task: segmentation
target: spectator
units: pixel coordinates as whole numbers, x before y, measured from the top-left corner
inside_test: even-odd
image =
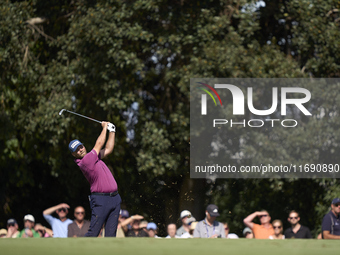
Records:
[[[236,239],[240,238],[235,234],[233,233],[229,233],[229,227],[227,222],[225,222],[224,225],[225,234],[226,238],[231,239]]]
[[[125,224],[130,221],[131,223],[130,218],[132,221],[132,228],[129,230],[128,231],[126,236],[129,237],[148,237],[148,234],[143,230],[139,228],[140,223],[141,219],[140,217],[144,218],[142,217],[144,216],[137,217],[137,218],[133,216],[123,222]]]
[[[53,231],[51,229],[47,228],[41,224],[40,223],[36,223],[34,229],[40,236],[41,237],[45,238],[49,237],[53,237]]]
[[[85,209],[81,206],[79,206],[75,208],[74,213],[75,220],[70,224],[68,226],[68,237],[84,237],[86,233],[87,233],[90,226],[90,221],[84,219],[85,217]]]
[[[273,226],[274,231],[274,235],[270,235],[269,238],[270,239],[285,239],[285,236],[281,233],[283,233],[283,226],[282,221],[277,219],[278,220],[274,220],[272,224]]]
[[[66,217],[68,213],[69,205],[65,204],[66,203],[61,203],[61,204],[51,207],[43,211],[43,215],[46,221],[51,225],[53,232],[53,237],[56,238],[65,238],[69,235],[67,233],[68,231],[68,225],[72,223],[72,220],[71,220]],[[56,218],[50,215],[55,212],[56,212],[59,217],[59,219]]]
[[[159,238],[161,237],[157,236],[157,229],[158,229],[156,224],[153,222],[149,222],[151,223],[148,223],[146,228],[148,232],[149,237],[155,238]]]
[[[270,222],[271,218],[268,212],[264,210],[260,211],[258,211],[251,214],[247,216],[244,220],[244,224],[252,230],[254,235],[255,239],[268,239],[270,235],[274,235],[274,230],[271,223]],[[257,217],[259,218],[261,223],[260,225],[252,222],[256,216]]]
[[[148,222],[144,220],[145,221],[141,221],[139,227],[139,228],[147,233],[148,233],[147,228]]]
[[[197,221],[192,221],[194,222],[190,222],[189,226],[190,226],[189,234],[188,232],[186,232],[180,237],[183,238],[193,238],[193,233],[196,227],[198,222]],[[190,219],[193,218],[192,216]]]
[[[34,229],[35,222],[35,218],[31,215],[29,214],[24,216],[24,229],[19,233],[18,237],[25,238],[32,238],[32,237],[36,238],[40,238],[40,236]]]
[[[18,236],[20,233],[18,229],[18,225],[16,220],[12,218],[7,221],[7,236],[5,237],[10,238],[14,238],[18,237]]]
[[[299,224],[300,219],[299,214],[295,211],[294,210],[289,213],[288,221],[291,225],[292,226],[285,230],[284,234],[285,238],[312,238],[311,232],[310,231],[308,227],[303,226]]]
[[[176,234],[177,228],[175,224],[171,223],[169,225],[168,223],[167,230],[168,236],[167,234],[166,238],[181,238],[177,235]]]
[[[324,217],[322,223],[322,235],[323,239],[340,239],[340,199],[338,198],[334,198],[331,205],[331,209]]]
[[[0,229],[0,238],[6,238],[7,236],[7,230],[5,229]]]
[[[216,222],[216,218],[221,215],[218,212],[218,208],[215,204],[211,204],[209,205],[208,205],[205,212],[206,216],[206,218],[198,223],[194,231],[193,236],[193,237],[198,238],[226,238],[223,224],[217,221]]]
[[[244,228],[243,232],[243,236],[248,239],[253,239],[254,237],[252,230],[248,227],[247,227],[245,228]]]
[[[120,210],[120,214],[119,214],[117,230],[116,237],[124,237],[128,230],[128,224],[124,225],[121,224],[125,221],[125,220],[129,218],[129,212],[126,210],[122,210],[124,209]],[[131,221],[132,223],[132,220]]]
[[[190,227],[187,221],[192,216],[190,211],[186,210],[183,210],[180,215],[181,223],[182,221],[182,226],[176,231],[176,235],[178,236],[182,236],[185,233],[189,233]]]

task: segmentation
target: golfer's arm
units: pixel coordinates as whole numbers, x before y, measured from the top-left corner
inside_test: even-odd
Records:
[[[43,215],[49,215],[53,213],[57,210],[59,209],[59,205],[55,206],[54,206],[47,209],[43,211]]]
[[[324,239],[340,239],[340,236],[336,235],[330,234],[330,231],[323,231],[323,235]]]
[[[255,212],[249,215],[243,220],[244,224],[252,229],[253,229],[254,223],[252,222],[257,215],[257,212]]]
[[[104,145],[105,144],[107,128],[105,127],[103,127],[102,131],[98,138],[97,139],[96,143],[93,149],[96,151],[97,155],[99,155],[101,149]]]
[[[101,157],[102,159],[106,157],[107,156],[112,153],[114,147],[115,141],[115,132],[110,132],[109,135],[109,137],[106,143],[106,144],[105,148],[101,150]]]

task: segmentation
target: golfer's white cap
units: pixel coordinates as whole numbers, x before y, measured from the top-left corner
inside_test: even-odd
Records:
[[[28,220],[32,222],[35,222],[35,217],[34,219],[33,215],[29,214],[24,216],[24,221]]]
[[[185,217],[189,217],[190,219],[191,215],[191,212],[187,210],[183,210],[180,215],[180,217],[181,219]]]

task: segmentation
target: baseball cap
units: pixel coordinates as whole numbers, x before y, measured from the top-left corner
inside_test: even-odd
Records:
[[[79,140],[75,139],[76,140],[72,140],[69,144],[69,149],[71,152],[72,153],[76,151],[78,147],[78,146],[83,145]]]
[[[121,217],[128,218],[129,216],[129,212],[126,210],[120,210],[120,213]]]
[[[5,229],[0,229],[0,236],[3,235],[7,235],[7,230]]]
[[[148,229],[146,230],[154,229],[152,230],[157,230],[157,226],[154,222],[150,222],[148,223],[146,228]]]
[[[332,204],[335,204],[340,203],[340,199],[338,198],[336,198],[332,200]]]
[[[245,237],[247,233],[252,233],[252,231],[249,227],[245,227],[247,228],[244,228],[243,233],[243,234]]]
[[[180,217],[181,219],[185,217],[189,217],[190,219],[191,215],[191,212],[187,210],[183,210],[180,215]]]
[[[213,204],[209,204],[206,209],[206,211],[211,215],[209,216],[216,217],[220,216],[220,214],[218,212],[218,208],[217,206]]]
[[[17,224],[17,221],[15,219],[11,218],[12,219],[8,219],[7,224],[8,225],[13,224]]]
[[[147,221],[141,221],[139,225],[139,228],[146,228],[148,223]]]
[[[191,217],[187,219],[186,224],[189,225],[196,221],[197,220],[193,217]]]
[[[24,221],[28,220],[32,222],[35,222],[35,217],[34,219],[33,215],[29,214],[24,216]]]

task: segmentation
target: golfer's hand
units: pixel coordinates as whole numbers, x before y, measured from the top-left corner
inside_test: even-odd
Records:
[[[108,123],[107,130],[110,132],[116,132],[116,128],[114,124],[110,123]]]
[[[108,126],[109,122],[103,121],[101,122],[102,128],[106,130]]]

